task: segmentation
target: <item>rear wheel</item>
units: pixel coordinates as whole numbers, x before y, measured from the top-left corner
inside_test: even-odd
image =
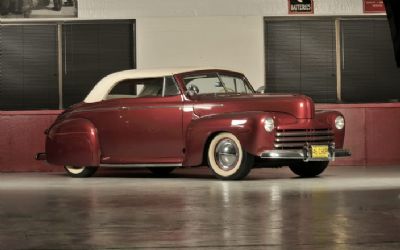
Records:
[[[254,163],[254,157],[243,150],[242,146],[240,142],[236,136],[231,133],[224,132],[219,134],[212,139],[209,146],[208,151],[208,163],[214,174],[217,178],[225,180],[237,180],[245,178],[251,170]]]
[[[174,167],[150,167],[152,168],[147,168],[155,175],[161,177],[167,176],[176,168]]]
[[[320,175],[327,167],[329,163],[328,161],[324,161],[320,162],[317,161],[313,162],[302,162],[298,161],[300,162],[294,162],[289,165],[289,167],[293,173],[300,176],[301,177],[314,177]]]
[[[96,167],[82,167],[70,166],[66,166],[64,167],[70,177],[79,178],[85,178],[90,177],[96,172],[98,168]]]

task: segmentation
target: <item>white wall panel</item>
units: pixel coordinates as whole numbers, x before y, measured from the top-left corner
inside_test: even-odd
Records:
[[[118,18],[125,19],[143,17],[174,17],[179,16],[183,17],[194,16],[288,16],[288,4],[287,0],[79,0],[79,17],[83,19],[113,19]],[[315,15],[363,15],[362,0],[315,0]]]
[[[261,86],[264,82],[264,65],[263,22],[263,17],[182,17],[178,18],[137,18],[137,58],[138,68],[170,67],[183,66],[210,66],[226,68],[240,71],[246,74],[254,86]]]
[[[268,15],[277,16],[287,14],[287,1],[283,0],[79,0],[79,17],[84,19],[111,18],[123,18],[152,17],[187,16],[252,16],[256,15],[259,16]]]
[[[245,73],[256,87],[264,84],[264,70],[263,17],[288,16],[288,0],[79,0],[79,19],[137,19],[137,63],[139,68],[179,66],[217,66],[239,70]],[[315,0],[315,16],[323,16],[336,15],[340,16],[353,15],[362,15],[362,0]]]
[[[363,15],[363,1],[361,0],[314,0],[315,10],[315,15],[333,16],[337,15],[341,16],[346,15]]]

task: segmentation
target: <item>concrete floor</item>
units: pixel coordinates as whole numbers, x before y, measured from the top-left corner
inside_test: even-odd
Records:
[[[0,174],[0,249],[111,249],[154,248],[233,249],[400,249],[400,167],[379,167],[366,169],[359,167],[330,167],[320,178],[306,179],[295,178],[288,169],[255,169],[245,181],[226,182],[214,179],[206,169],[180,169],[168,178],[155,178],[146,171],[136,170],[113,173],[104,172],[90,179],[73,179],[61,174]]]

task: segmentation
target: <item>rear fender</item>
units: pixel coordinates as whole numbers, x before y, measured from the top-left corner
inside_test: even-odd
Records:
[[[85,166],[98,166],[100,163],[100,146],[97,131],[93,123],[86,119],[77,118],[79,119],[67,119],[53,126],[48,133],[46,141],[47,162],[58,165]]]
[[[271,117],[271,114],[264,112],[247,112],[243,113],[235,113],[207,116],[192,121],[188,128],[186,139],[186,152],[183,164],[185,166],[197,166],[202,164],[205,152],[207,151],[207,146],[211,139],[217,134],[223,132],[228,132],[234,134],[239,140],[244,150],[249,153],[255,155],[260,151],[260,147],[264,147],[268,144],[270,145],[266,147],[272,147],[273,136],[265,132],[263,124],[266,117]]]

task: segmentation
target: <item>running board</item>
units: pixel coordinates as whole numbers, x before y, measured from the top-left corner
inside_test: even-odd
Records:
[[[164,164],[100,164],[100,167],[113,168],[141,168],[164,167],[182,167],[182,164],[180,163],[166,163]]]

